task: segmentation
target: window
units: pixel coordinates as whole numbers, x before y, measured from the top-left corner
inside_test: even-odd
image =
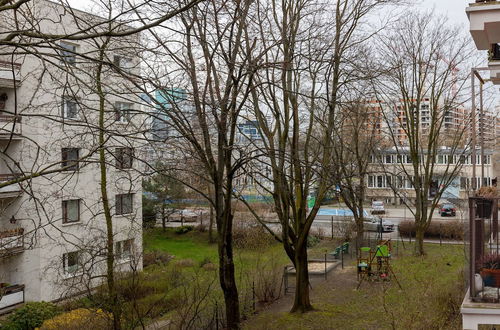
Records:
[[[70,252],[63,254],[63,265],[64,273],[67,274],[74,274],[78,272],[80,268],[80,252],[78,251],[73,251],[75,252]]]
[[[368,186],[369,188],[373,188],[374,186],[374,177],[373,175],[369,175],[368,178]]]
[[[62,112],[63,118],[68,119],[76,119],[78,114],[78,108],[76,100],[72,98],[67,97],[63,97],[62,106]]]
[[[460,177],[460,189],[463,190],[467,190],[469,188],[469,184],[470,184],[469,178],[465,177]]]
[[[128,240],[119,241],[115,243],[115,254],[117,259],[120,260],[126,260],[131,258],[133,250],[134,239],[126,239]]]
[[[391,164],[392,162],[392,155],[386,155],[385,158],[385,163],[387,164]]]
[[[74,171],[78,170],[79,166],[78,164],[79,154],[79,149],[77,148],[63,148],[62,151],[62,167],[69,171]]]
[[[62,205],[63,223],[70,223],[79,222],[80,220],[80,202],[79,198],[74,200],[63,200]]]
[[[75,65],[76,63],[76,53],[77,45],[65,42],[61,42],[60,44],[61,50],[60,49],[61,56],[63,61],[71,65]]]
[[[115,152],[116,162],[116,168],[123,169],[128,169],[132,168],[133,158],[133,149],[128,147],[123,147],[121,148],[116,148]]]
[[[115,206],[116,210],[115,211],[116,215],[121,215],[128,214],[132,213],[133,209],[133,194],[119,194],[115,196]]]
[[[132,60],[129,58],[119,55],[114,55],[113,60],[113,64],[117,67],[123,70],[128,72],[131,69],[132,65]]]
[[[116,102],[115,105],[115,114],[116,118],[115,119],[120,122],[126,123],[130,120],[132,104],[130,103],[120,102]]]
[[[384,188],[385,186],[385,177],[381,175],[380,175],[376,177],[376,187],[379,188]]]

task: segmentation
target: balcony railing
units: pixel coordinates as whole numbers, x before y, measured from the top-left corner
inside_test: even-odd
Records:
[[[0,258],[7,257],[24,251],[24,228],[15,228],[15,229],[0,231]]]
[[[469,214],[470,242],[469,249],[470,257],[469,268],[470,300],[473,302],[500,303],[500,239],[498,221],[498,198],[490,198],[473,197],[469,199]],[[497,268],[498,277],[491,270]]]
[[[13,63],[6,61],[0,61],[0,87],[7,88],[15,88],[21,85],[20,74],[21,64],[17,63]]]
[[[0,311],[4,309],[18,305],[24,303],[24,293],[25,285],[17,285],[1,286],[3,284],[0,284]]]
[[[0,188],[0,198],[16,197],[22,193],[22,191],[21,187],[19,183],[14,183],[9,185],[1,187]],[[7,182],[11,181],[16,179],[15,178],[19,176],[18,174],[0,174],[0,185],[6,182]]]
[[[16,139],[20,138],[22,133],[21,116],[10,115],[0,114],[0,139],[12,138]]]

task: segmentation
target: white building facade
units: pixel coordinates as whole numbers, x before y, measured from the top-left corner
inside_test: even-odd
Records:
[[[0,312],[22,301],[49,301],[62,299],[102,283],[105,270],[106,228],[101,190],[102,177],[99,162],[99,95],[96,86],[98,47],[103,40],[61,40],[40,42],[40,47],[30,45],[28,54],[8,47],[1,47],[0,78],[0,186],[0,230],[0,285],[5,288],[0,301]],[[139,164],[134,156],[138,145],[134,139],[134,132],[142,130],[141,114],[134,112],[135,104],[132,87],[124,75],[139,74],[138,59],[127,50],[127,45],[111,40],[106,49],[102,76],[103,96],[105,100],[104,127],[107,193],[112,215],[116,270],[142,269],[141,257],[142,245],[141,175],[136,169]],[[84,26],[90,26],[101,18],[75,10],[75,17],[64,7],[48,1],[35,1],[20,7],[20,12],[30,12],[37,21],[40,32],[65,35],[75,33]],[[3,15],[0,21],[0,34],[5,35],[14,28],[14,17]]]

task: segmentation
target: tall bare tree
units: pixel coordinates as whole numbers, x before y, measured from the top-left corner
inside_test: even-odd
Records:
[[[457,27],[451,27],[445,18],[434,16],[430,13],[406,12],[404,18],[389,33],[382,37],[377,47],[380,51],[379,57],[380,63],[384,65],[386,74],[377,81],[378,98],[385,103],[385,113],[386,129],[394,148],[400,156],[391,170],[395,176],[402,176],[411,184],[413,192],[412,198],[405,198],[400,184],[393,184],[394,192],[409,206],[415,220],[416,228],[416,238],[415,253],[422,256],[425,252],[423,243],[424,233],[431,223],[433,214],[442,195],[459,173],[465,159],[471,153],[464,135],[470,123],[468,115],[459,113],[463,106],[463,96],[461,92],[465,90],[466,73],[469,59],[473,58],[469,39],[463,35]],[[444,169],[437,166],[443,147],[448,154]],[[449,123],[453,123],[457,118],[462,125],[452,127]],[[409,156],[409,164],[404,165],[403,157]],[[460,160],[456,162],[450,160],[455,158]]]
[[[264,59],[265,67],[260,71],[253,85],[251,111],[257,119],[264,141],[262,149],[272,169],[271,179],[274,187],[270,190],[281,226],[281,233],[275,237],[283,243],[285,251],[296,268],[296,289],[292,312],[305,312],[312,309],[309,297],[309,280],[307,254],[307,237],[320,205],[331,185],[332,160],[334,147],[332,133],[336,127],[339,108],[344,94],[361,74],[356,69],[356,50],[371,34],[362,33],[363,19],[386,1],[338,1],[334,4],[310,0],[259,3],[257,18],[260,26],[254,32],[250,26],[247,38],[247,52],[254,48],[254,36],[262,40],[258,46],[268,50]],[[309,210],[307,203],[309,195],[315,195],[315,205]]]
[[[152,31],[149,47],[145,52],[145,64],[150,65],[148,85],[154,86],[156,93],[151,97],[167,116],[166,122],[182,147],[182,157],[194,158],[197,164],[202,164],[199,172],[191,174],[200,176],[210,184],[209,193],[198,188],[181,177],[177,178],[204,196],[214,208],[215,214],[219,260],[219,274],[220,284],[224,295],[227,325],[231,329],[239,328],[240,310],[238,292],[236,285],[232,238],[232,232],[234,212],[232,205],[233,181],[236,172],[245,160],[237,158],[235,152],[235,136],[240,112],[249,94],[249,83],[255,70],[249,60],[249,55],[243,51],[242,43],[244,30],[249,21],[248,15],[254,1],[242,0],[227,2],[210,0],[186,11],[166,29]]]

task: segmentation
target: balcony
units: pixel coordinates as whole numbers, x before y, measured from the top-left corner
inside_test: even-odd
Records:
[[[482,325],[500,324],[500,269],[495,269],[500,267],[500,243],[498,221],[498,198],[493,198],[489,199],[478,197],[473,197],[469,199],[469,256],[468,275],[469,289],[462,303],[461,310],[464,329],[477,329]]]
[[[0,198],[11,198],[16,197],[22,194],[22,190],[20,184],[18,183],[14,183],[9,185],[1,187],[0,188]],[[14,180],[16,180],[14,179],[20,175],[14,174],[0,174],[0,185],[6,182],[7,182]]]
[[[17,63],[13,63],[6,61],[0,61],[0,88],[16,88],[21,85],[20,74],[21,68],[21,64]]]
[[[492,84],[499,85],[500,83],[500,44],[496,43],[491,45],[490,44],[490,48],[488,52],[488,67],[490,70],[490,80],[494,83]]]
[[[25,250],[24,241],[24,228],[17,228],[15,229],[0,231],[0,258],[5,258],[22,252]]]
[[[3,283],[0,283],[0,313],[9,308],[24,303],[24,293],[25,285],[15,285],[3,286]]]
[[[488,50],[491,44],[500,43],[500,1],[477,0],[475,3],[471,3],[466,9],[467,14],[470,22],[470,32],[478,49],[481,50]]]
[[[0,114],[0,139],[20,139],[22,133],[21,116],[9,115]]]

